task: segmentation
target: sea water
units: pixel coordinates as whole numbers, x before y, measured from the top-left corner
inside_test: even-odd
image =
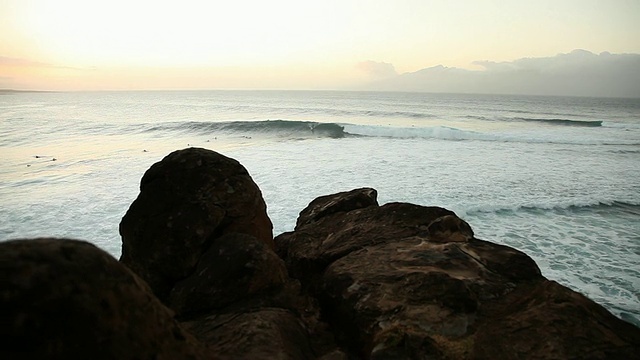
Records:
[[[378,189],[380,203],[398,201],[449,208],[470,223],[478,238],[515,247],[533,257],[546,277],[587,295],[620,317],[640,327],[640,99],[621,99],[360,92],[250,91],[5,93],[0,95],[0,240],[44,236],[67,237],[88,240],[119,258],[120,250],[119,222],[138,193],[140,179],[146,169],[172,151],[192,146],[211,149],[238,160],[247,168],[262,191],[276,235],[293,229],[298,214],[314,197],[365,186]]]

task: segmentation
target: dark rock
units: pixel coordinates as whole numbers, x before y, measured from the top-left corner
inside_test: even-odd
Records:
[[[182,324],[188,327],[195,336],[210,346],[220,358],[236,359],[243,358],[311,359],[336,349],[335,342],[326,325],[320,321],[320,311],[314,299],[301,295],[299,282],[289,278],[283,261],[268,246],[251,236],[242,234],[228,234],[216,239],[201,259],[192,275],[175,285],[169,296],[168,305],[177,311]]]
[[[191,148],[173,152],[151,167],[144,175],[141,181],[139,196],[132,204],[119,225],[123,243],[121,261],[145,280],[161,300],[165,301],[175,283],[184,279],[193,272],[201,257],[211,245],[214,239],[228,233],[242,233],[253,236],[273,248],[272,225],[266,213],[266,206],[259,189],[243,166],[236,161],[210,150],[195,148]]]
[[[474,238],[474,234],[469,224],[463,220],[454,215],[446,215],[432,221],[428,227],[429,241],[436,242],[467,242]]]
[[[0,358],[5,359],[197,359],[209,358],[210,353],[201,345],[173,319],[172,312],[158,301],[146,284],[128,269],[105,252],[86,242],[56,239],[37,239],[0,242],[0,272],[2,276],[2,286],[0,290],[0,316],[2,320]]]
[[[481,310],[482,321],[478,321],[471,350],[476,358],[518,359],[635,359],[640,353],[640,329],[615,317],[604,308],[586,297],[555,282],[546,280],[520,286],[505,296],[486,303]]]
[[[276,292],[283,289],[285,284],[289,280],[284,263],[268,246],[251,236],[242,234],[227,234],[215,240],[211,247],[202,256],[194,272],[187,278],[177,283],[171,292],[168,302],[169,306],[182,315],[221,309],[227,306],[246,300],[256,300],[263,296],[272,296]]]
[[[545,359],[568,358],[630,358],[640,350],[640,330],[614,316],[598,305],[583,296],[544,278],[533,260],[523,253],[511,248],[476,239],[470,226],[447,209],[396,203],[380,206],[372,205],[328,213],[311,221],[299,221],[295,231],[278,236],[275,240],[278,253],[283,257],[291,275],[301,280],[303,288],[320,301],[324,319],[330,323],[339,343],[355,357],[382,359],[427,358],[444,359],[485,358],[532,358]],[[339,203],[345,192],[312,202],[301,214],[319,213],[324,204]]]
[[[319,275],[334,261],[352,252],[373,245],[396,241],[420,235],[428,235],[428,225],[438,218],[455,213],[445,209],[436,207],[424,207],[416,205],[403,203],[390,203],[379,207],[375,205],[357,209],[347,212],[339,212],[325,216],[311,223],[297,227],[295,231],[279,235],[276,239],[276,248],[279,255],[285,260],[290,275],[301,280],[304,286],[318,283],[314,279]],[[313,202],[303,212],[312,212]],[[340,193],[335,196],[339,198],[345,193]]]
[[[341,212],[345,212],[370,206],[378,206],[377,199],[377,190],[370,188],[360,188],[345,192],[339,193],[332,195],[318,197],[309,204],[299,215],[296,225],[296,229],[302,226],[316,221],[325,216]]]
[[[301,321],[298,315],[287,310],[278,308],[260,308],[240,313],[229,313],[215,314],[184,323],[184,325],[206,343],[211,344],[213,351],[222,359],[316,359],[306,325]]]
[[[273,250],[272,227],[260,192],[248,173],[238,162],[208,150],[194,148],[174,152],[148,170],[141,181],[141,192],[123,219],[120,227],[123,240],[123,252],[121,261],[148,281],[159,298],[177,313],[177,318],[222,358],[268,358],[301,359],[314,358],[336,350],[335,343],[325,324],[321,322],[317,301],[301,294],[299,282],[289,277],[283,261]]]

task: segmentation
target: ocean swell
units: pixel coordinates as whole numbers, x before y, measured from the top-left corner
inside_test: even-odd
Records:
[[[273,135],[280,137],[291,137],[295,138],[306,137],[318,137],[341,138],[347,135],[344,131],[344,127],[335,123],[322,123],[306,121],[272,120],[265,120],[263,121],[238,121],[216,122],[198,122],[194,121],[182,122],[171,122],[153,126],[143,130],[146,132],[152,132],[168,130],[174,131],[203,133],[213,135],[220,133],[250,134],[254,135],[258,134]]]
[[[227,134],[243,136],[263,136],[284,139],[334,138],[361,137],[401,139],[431,139],[455,141],[476,141],[528,143],[539,144],[594,145],[615,145],[634,146],[638,143],[632,139],[620,139],[574,136],[565,137],[552,133],[515,133],[485,132],[446,126],[400,126],[366,125],[347,123],[324,122],[289,120],[260,120],[255,121],[189,121],[131,125],[131,130],[144,133],[167,132],[192,133],[202,134],[208,136],[218,136],[218,134]],[[558,121],[571,121],[556,119]]]
[[[590,120],[574,120],[558,118],[534,118],[516,117],[512,120],[527,122],[543,123],[551,125],[567,126],[588,127],[601,127],[603,122],[604,121]]]

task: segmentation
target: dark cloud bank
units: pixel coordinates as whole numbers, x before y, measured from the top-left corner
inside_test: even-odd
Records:
[[[437,66],[399,75],[389,70],[393,69],[390,64],[381,63],[389,76],[383,79],[374,80],[366,86],[367,90],[467,93],[578,96],[611,97],[633,97],[640,98],[640,54],[611,54],[607,52],[596,54],[583,50],[575,50],[570,53],[542,58],[524,58],[509,62],[476,61],[472,64],[485,68],[477,71]],[[372,69],[374,64],[368,64]]]

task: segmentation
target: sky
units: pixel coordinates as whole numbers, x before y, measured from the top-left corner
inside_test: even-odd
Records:
[[[442,65],[476,74],[496,70],[491,64],[515,64],[529,58],[552,59],[579,49],[595,54],[640,54],[640,1],[636,0],[442,0],[374,0],[272,1],[122,0],[0,0],[0,88],[45,90],[196,89],[366,89],[369,84],[376,84]],[[401,88],[400,81],[392,89]]]

